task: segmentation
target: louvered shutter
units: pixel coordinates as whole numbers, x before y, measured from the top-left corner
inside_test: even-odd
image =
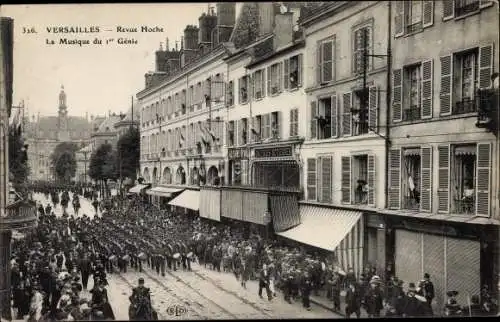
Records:
[[[367,202],[368,200],[368,205],[373,206],[375,206],[376,202],[375,200],[376,194],[376,162],[375,155],[371,154],[368,155],[367,177],[367,183],[369,188]]]
[[[423,62],[422,63],[422,84],[421,107],[421,119],[427,119],[432,118],[433,112],[433,60],[428,60]]]
[[[230,136],[231,131],[231,127],[232,121],[230,121],[227,123],[226,134],[226,144],[228,147],[233,146],[233,144],[231,141],[231,134]]]
[[[377,131],[378,121],[378,114],[379,92],[377,87],[375,86],[370,86],[369,89],[369,96],[368,105],[369,109],[368,113],[368,121],[369,129],[370,131],[379,132]]]
[[[267,68],[267,91],[269,96],[273,95],[272,94],[271,87],[272,71],[272,66],[271,66]]]
[[[330,156],[320,157],[321,165],[321,174],[320,178],[321,182],[321,202],[326,203],[332,203],[332,157]]]
[[[285,59],[284,62],[284,70],[283,77],[284,89],[289,89],[290,82],[290,61],[289,59]]]
[[[477,146],[477,163],[476,186],[476,215],[489,217],[490,213],[490,180],[491,158],[491,145],[488,143],[478,143]]]
[[[404,1],[396,1],[395,4],[395,23],[394,21],[395,27],[395,37],[403,36],[404,32]]]
[[[251,74],[250,81],[252,85],[252,100],[255,100],[257,97],[256,93],[258,90],[257,86],[256,85],[256,76],[255,78],[256,73],[254,72],[255,73]]]
[[[443,0],[442,3],[443,11],[442,13],[443,17],[443,21],[445,21],[453,18],[454,16],[454,0]]]
[[[280,62],[278,65],[277,75],[276,76],[278,83],[278,93],[281,93],[283,90],[283,78],[280,76],[284,74],[283,73],[284,67],[283,69],[284,62]]]
[[[493,70],[493,53],[494,49],[493,44],[485,46],[481,46],[479,49],[479,88],[483,89],[488,88],[491,84],[491,77]]]
[[[391,149],[389,153],[389,180],[388,203],[390,209],[400,209],[401,207],[401,153],[401,149]]]
[[[270,138],[271,136],[271,113],[268,113],[264,115],[265,123],[265,138]]]
[[[277,111],[276,119],[276,132],[277,138],[281,138],[282,136],[282,124],[284,124],[282,118],[283,118],[283,114],[281,111]]]
[[[348,92],[343,94],[343,104],[342,121],[343,135],[345,136],[349,136],[351,135],[352,121],[351,109],[352,103],[352,92]]]
[[[441,65],[441,75],[440,98],[440,115],[444,116],[451,115],[452,111],[452,93],[453,85],[452,87],[453,79],[453,66],[452,55],[449,55],[440,57]]]
[[[322,44],[319,40],[317,43],[316,49],[317,47],[316,68],[316,84],[319,85],[321,84],[321,73],[322,63],[321,56],[322,48]]]
[[[331,123],[330,121],[331,127],[331,136],[335,138],[336,137],[338,136],[338,111],[337,100],[337,96],[338,95],[334,94],[331,97]]]
[[[234,140],[237,146],[241,146],[244,143],[242,135],[243,131],[242,126],[243,126],[243,122],[242,119],[238,119],[236,123],[236,128],[234,132],[235,139]]]
[[[294,113],[295,127],[294,132],[295,136],[299,136],[299,110],[297,107],[295,110],[294,108]]]
[[[392,114],[393,122],[400,122],[402,119],[402,94],[403,90],[402,75],[402,69],[394,69],[392,77],[393,77],[393,81]]]
[[[420,185],[421,183],[420,192],[420,210],[432,212],[432,147],[421,147],[421,176]]]
[[[299,54],[298,57],[298,64],[297,69],[298,73],[297,79],[298,83],[298,87],[301,87],[303,83],[303,54]]]
[[[423,27],[424,28],[432,26],[434,21],[434,1],[423,1]]]
[[[314,101],[310,103],[311,123],[311,128],[310,126],[311,134],[311,139],[316,139],[317,137],[318,124],[317,115],[318,111],[317,110],[317,103],[318,102]]]
[[[350,205],[351,201],[351,158],[350,156],[343,156],[345,157],[341,157],[341,185],[342,199],[342,203],[346,203]]]
[[[308,158],[307,161],[307,200],[316,200],[316,159],[314,158]]]
[[[240,104],[242,103],[241,86],[241,79],[238,79],[237,81],[237,85],[238,103]]]
[[[261,88],[261,98],[265,97],[266,95],[266,76],[266,69],[264,68],[260,70],[261,82],[260,84]]]
[[[450,166],[450,145],[439,145],[438,148],[438,212],[445,213],[449,212],[449,190],[450,172],[449,174]]]

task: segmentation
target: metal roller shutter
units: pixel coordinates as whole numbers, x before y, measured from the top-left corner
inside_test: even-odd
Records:
[[[456,239],[447,237],[445,242],[446,246],[446,291],[454,290],[459,292],[457,299],[458,303],[466,306],[467,300],[467,296],[480,295],[480,243],[477,241]]]
[[[396,276],[404,282],[404,289],[406,290],[410,282],[416,283],[422,279],[422,240],[421,233],[417,233],[403,230],[395,230],[395,243],[396,247],[395,256],[395,262]]]
[[[446,269],[445,260],[445,252],[444,248],[445,244],[444,240],[446,237],[442,236],[423,234],[423,267],[424,273],[430,273],[430,280],[433,282],[435,290],[435,298],[433,302],[433,308],[434,312],[439,312],[443,306],[446,299],[445,294],[445,267]]]

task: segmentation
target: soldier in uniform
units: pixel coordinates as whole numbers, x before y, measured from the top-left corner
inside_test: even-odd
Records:
[[[129,317],[134,320],[152,320],[152,309],[151,304],[150,289],[144,286],[144,279],[139,277],[138,286],[133,289],[132,294],[129,298],[131,305],[129,312]]]

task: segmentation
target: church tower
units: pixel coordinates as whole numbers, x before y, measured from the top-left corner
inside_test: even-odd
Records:
[[[68,114],[66,102],[66,94],[64,91],[64,86],[61,86],[61,91],[59,95],[58,121],[58,141],[69,141],[68,120]]]

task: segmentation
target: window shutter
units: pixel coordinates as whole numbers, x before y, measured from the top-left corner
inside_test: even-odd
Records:
[[[298,73],[298,87],[301,87],[303,83],[303,54],[299,54],[298,57],[298,69],[297,67]]]
[[[283,75],[283,68],[284,62],[280,62],[278,66],[277,74],[278,86],[278,91],[280,94],[283,90],[283,78],[280,76]]]
[[[392,114],[393,122],[398,122],[402,121],[402,96],[403,88],[402,77],[403,69],[394,69],[393,72],[393,95],[392,102],[393,100],[392,107]]]
[[[307,161],[307,200],[316,200],[316,159],[314,158],[308,158]]]
[[[330,156],[320,157],[321,165],[321,195],[320,193],[321,198],[320,202],[328,203],[332,203],[332,157]]]
[[[371,131],[378,132],[377,128],[378,122],[378,110],[379,92],[377,87],[375,86],[370,86],[369,89],[369,96],[368,105],[369,109],[368,113],[368,122],[369,130]]]
[[[421,147],[421,176],[420,185],[421,183],[420,192],[420,210],[425,211],[432,212],[432,147]]]
[[[395,4],[395,37],[403,36],[404,32],[403,24],[404,16],[404,1],[396,1]]]
[[[443,21],[446,21],[453,18],[454,16],[454,0],[444,0],[442,1],[443,11]]]
[[[261,88],[261,98],[265,97],[266,95],[266,78],[265,72],[266,74],[266,70],[264,67],[262,70],[261,68],[260,74],[261,80],[260,84]]]
[[[272,68],[271,66],[267,68],[267,91],[269,96],[271,96],[272,93],[271,88],[271,81],[272,73],[271,68]]]
[[[423,62],[422,63],[422,83],[421,106],[421,119],[427,119],[432,118],[433,112],[433,60],[428,60]]]
[[[319,40],[317,43],[316,49],[317,48],[316,67],[316,78],[317,76],[316,84],[319,85],[321,84],[321,73],[322,63],[321,56],[322,48],[322,44]]]
[[[341,183],[342,199],[342,203],[345,203],[350,204],[351,202],[351,159],[350,155],[345,157],[341,157],[341,162],[342,174]]]
[[[434,19],[434,1],[423,1],[423,28],[429,27],[433,25]]]
[[[294,109],[291,109],[290,112],[290,124],[289,133],[289,137],[293,137],[294,135],[294,129],[295,125],[294,118]]]
[[[337,97],[336,93],[331,96],[331,129],[332,137],[338,137],[338,112]]]
[[[476,192],[476,215],[489,217],[490,213],[490,180],[491,158],[491,147],[490,143],[478,143],[477,146],[477,163],[476,184],[475,188]]]
[[[401,149],[391,149],[389,153],[389,180],[388,203],[390,209],[401,209],[401,193],[400,189],[401,181]]]
[[[257,98],[256,93],[258,90],[258,89],[256,85],[256,76],[255,78],[256,73],[254,71],[253,75],[252,73],[250,78],[251,80],[253,92],[252,90],[253,101],[254,100]]]
[[[479,88],[483,89],[488,88],[491,84],[491,77],[493,70],[492,71],[493,63],[493,54],[494,48],[492,43],[491,45],[483,46],[479,48]]]
[[[349,136],[353,133],[351,133],[352,123],[351,109],[352,103],[352,92],[348,92],[343,94],[343,111],[342,124],[343,132],[342,132],[344,136]]]
[[[251,142],[256,142],[256,136],[254,133],[254,132],[258,132],[258,130],[256,127],[257,123],[256,122],[256,116],[249,118],[250,123],[249,140]]]
[[[376,162],[375,155],[369,153],[368,158],[367,174],[368,194],[368,205],[373,206],[375,206],[376,202],[375,201],[376,193],[375,195],[376,189]]]
[[[284,72],[283,77],[284,85],[284,89],[288,89],[289,87],[289,83],[290,77],[289,72],[290,74],[290,63],[289,59],[285,59],[284,62]]]
[[[264,115],[265,123],[265,137],[266,139],[271,137],[271,113],[269,113]]]
[[[453,85],[452,87],[453,66],[452,55],[448,55],[440,57],[441,65],[440,104],[440,115],[444,116],[447,115],[451,115],[452,109],[452,91]]]
[[[318,102],[314,101],[310,103],[311,121],[311,139],[316,139],[317,137],[318,122],[317,117],[317,112],[318,114],[317,107],[317,103]]]
[[[238,91],[237,89],[238,99],[238,103],[241,104],[242,102],[241,95],[242,97],[241,92],[241,79],[239,79],[238,78],[237,83],[238,88],[237,86]]]
[[[438,148],[438,212],[445,213],[449,213],[449,178],[450,176],[449,172],[450,164],[450,145],[439,145]]]

